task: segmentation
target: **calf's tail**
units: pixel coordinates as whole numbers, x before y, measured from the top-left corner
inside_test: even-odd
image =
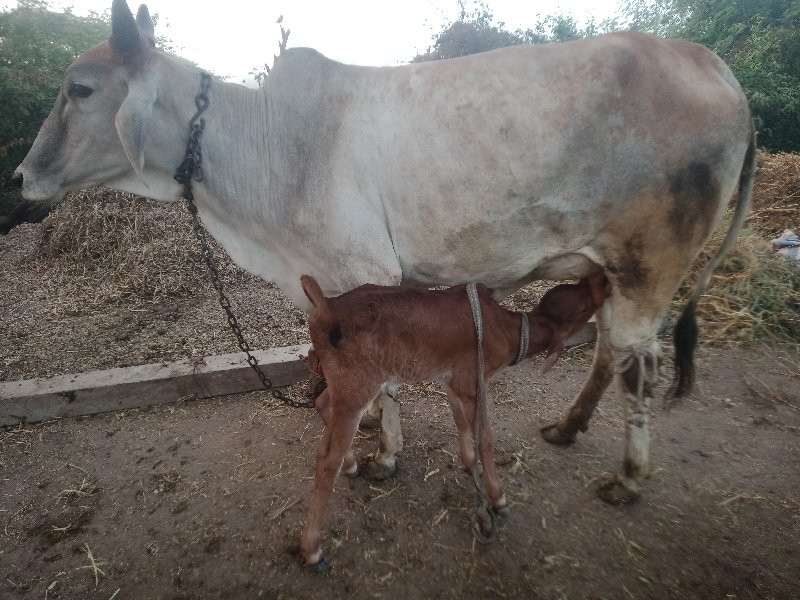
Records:
[[[313,323],[310,322],[313,336],[313,329],[319,329],[327,334],[321,339],[313,340],[316,346],[321,342],[326,342],[333,346],[337,346],[341,336],[341,329],[338,321],[333,314],[326,298],[316,280],[311,275],[302,275],[300,279],[303,290],[306,295],[315,308],[312,313]]]
[[[751,203],[754,177],[756,169],[756,139],[755,128],[751,124],[751,135],[740,174],[737,200],[731,225],[720,247],[705,267],[675,327],[673,334],[675,358],[675,378],[668,395],[679,397],[689,393],[693,388],[695,376],[694,361],[694,354],[698,338],[698,329],[696,319],[696,308],[699,299],[706,289],[715,270],[734,243],[742,227]]]

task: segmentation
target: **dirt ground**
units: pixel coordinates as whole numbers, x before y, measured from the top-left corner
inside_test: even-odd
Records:
[[[800,598],[800,355],[762,346],[704,346],[698,356],[700,391],[672,409],[654,407],[651,477],[644,483],[642,500],[633,506],[608,506],[594,497],[593,483],[621,465],[623,431],[616,391],[608,392],[588,430],[571,448],[553,447],[542,441],[537,430],[565,410],[587,373],[592,349],[572,348],[552,372],[540,377],[540,359],[507,370],[490,387],[501,477],[513,513],[491,545],[476,544],[468,520],[476,500],[471,480],[458,464],[455,429],[443,394],[433,385],[402,389],[405,446],[396,478],[382,483],[339,477],[323,532],[330,573],[315,576],[302,567],[297,547],[312,485],[312,457],[322,424],[316,413],[272,407],[266,394],[259,393],[0,429],[0,598],[77,599],[488,598],[596,599],[661,598]],[[30,277],[30,289],[6,294],[0,333],[0,369],[5,380],[233,350],[212,299],[202,296],[155,307],[111,306],[82,313],[55,308],[40,274]],[[243,312],[258,345],[303,340],[304,319],[288,304],[279,318],[259,305],[245,302]],[[357,453],[364,457],[377,447],[376,431],[363,428],[357,440]],[[234,301],[275,294],[267,288],[234,290]],[[0,253],[5,269],[13,263],[11,249],[23,246],[4,241]]]

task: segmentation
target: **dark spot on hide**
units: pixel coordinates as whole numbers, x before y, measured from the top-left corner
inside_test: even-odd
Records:
[[[615,73],[621,89],[626,90],[632,85],[639,71],[639,63],[637,55],[630,51],[626,50],[618,54],[614,67]]]
[[[708,162],[692,162],[686,167],[670,175],[670,191],[673,201],[673,205],[669,215],[669,221],[678,241],[682,243],[690,243],[694,240],[704,239],[709,232],[718,207],[719,185]]]
[[[615,277],[622,293],[627,296],[626,290],[636,288],[640,288],[647,284],[648,276],[648,272],[644,265],[643,258],[645,253],[642,239],[639,234],[625,241],[622,253],[614,263],[609,265],[608,269]]]
[[[329,333],[329,340],[332,346],[337,347],[342,337],[341,327],[337,324]]]
[[[624,388],[629,392],[637,395],[641,379],[643,388],[643,396],[648,397],[653,397],[652,386],[654,382],[649,380],[648,375],[656,372],[656,368],[653,357],[649,355],[645,357],[643,366],[646,372],[641,371],[641,364],[638,358],[634,357],[629,366],[623,371],[620,374]]]

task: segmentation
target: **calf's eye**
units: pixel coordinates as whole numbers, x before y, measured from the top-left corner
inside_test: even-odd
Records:
[[[89,96],[93,93],[93,89],[89,87],[79,83],[71,83],[68,90],[68,94],[72,97],[85,98]]]

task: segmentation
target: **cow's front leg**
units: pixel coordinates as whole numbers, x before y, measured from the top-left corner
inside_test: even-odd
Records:
[[[649,456],[650,434],[649,430],[650,408],[653,395],[653,388],[657,380],[659,352],[657,342],[653,341],[647,349],[639,348],[633,349],[621,360],[617,362],[618,367],[620,392],[623,398],[625,418],[625,453],[621,472],[601,480],[597,488],[597,494],[603,500],[611,504],[632,503],[638,500],[640,496],[639,482],[649,474]]]
[[[387,384],[373,402],[379,407],[381,418],[381,429],[378,453],[372,456],[362,465],[361,472],[365,478],[379,481],[391,477],[395,474],[397,466],[397,455],[402,449],[403,442],[400,419],[400,404],[396,397],[399,388],[399,384]]]

